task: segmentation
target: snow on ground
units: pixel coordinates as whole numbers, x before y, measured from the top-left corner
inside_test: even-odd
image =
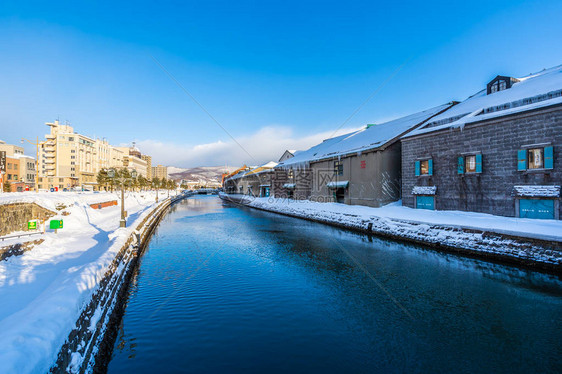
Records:
[[[94,210],[88,204],[120,199],[120,193],[77,193],[73,192],[43,193],[27,192],[0,194],[0,204],[16,202],[34,202],[56,212],[56,206],[62,204],[67,207],[59,212],[66,211],[71,215],[52,217],[64,219],[64,227],[57,232],[47,229],[46,235],[35,235],[18,239],[24,241],[42,238],[44,242],[20,256],[14,256],[0,262],[0,372],[12,373],[45,372],[55,363],[58,352],[78,318],[82,308],[90,299],[108,267],[135,227],[155,208],[155,192],[126,193],[125,207],[128,212],[128,228],[119,228],[120,205]],[[164,200],[168,193],[160,192],[160,199]]]
[[[401,206],[401,201],[380,208],[332,203],[320,203],[307,200],[297,200],[274,198],[254,198],[244,195],[225,195],[221,193],[221,197],[253,207],[270,211],[363,230],[370,230],[375,233],[433,245],[438,245],[484,256],[499,257],[529,264],[540,264],[551,269],[562,267],[562,252],[547,244],[538,244],[532,240],[512,238],[518,237],[562,242],[562,220],[538,220],[503,217],[480,213],[455,211],[434,211],[413,209]],[[493,233],[509,235],[504,237]]]
[[[421,224],[441,225],[450,227],[479,230],[529,238],[558,241],[562,241],[562,220],[542,220],[517,218],[498,216],[482,213],[458,211],[439,211],[416,209],[402,206],[400,201],[378,208],[355,205],[350,205],[335,203],[320,203],[307,200],[296,200],[276,198],[252,198],[248,205],[269,210],[281,212],[305,214],[312,216],[322,215],[327,217],[332,216],[338,222],[342,216],[353,217],[365,220],[370,220],[376,218],[385,218]]]
[[[452,210],[436,210],[414,209],[402,206],[400,201],[378,208],[374,208],[358,205],[350,205],[334,203],[319,203],[308,200],[297,200],[273,198],[269,197],[253,198],[243,195],[228,195],[239,197],[245,196],[248,205],[278,212],[302,215],[331,217],[338,221],[343,217],[352,217],[367,220],[378,218],[388,218],[413,223],[437,225],[450,227],[485,231],[536,239],[562,241],[562,220],[542,220],[496,216],[490,214],[458,211]]]

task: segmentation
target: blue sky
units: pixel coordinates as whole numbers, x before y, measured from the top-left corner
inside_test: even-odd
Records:
[[[439,2],[262,2],[228,1],[126,2],[3,2],[0,6],[0,139],[17,144],[21,137],[42,136],[48,128],[43,123],[57,119],[70,121],[77,131],[92,136],[108,138],[112,144],[127,144],[136,140],[143,152],[154,155],[155,162],[184,167],[264,162],[277,159],[284,148],[306,148],[332,134],[372,93],[377,92],[343,128],[349,129],[390,119],[467,96],[483,88],[488,80],[498,74],[521,76],[562,63],[562,1],[523,2],[511,1]],[[252,154],[251,159],[154,63],[153,56]]]

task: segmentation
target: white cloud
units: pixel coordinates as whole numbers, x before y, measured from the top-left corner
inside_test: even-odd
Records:
[[[304,135],[296,134],[292,127],[282,126],[267,126],[250,135],[235,137],[240,146],[231,140],[226,142],[220,140],[212,143],[192,145],[184,145],[176,143],[170,143],[153,140],[140,140],[135,142],[143,154],[151,155],[153,159],[153,164],[160,164],[179,167],[214,166],[228,165],[233,166],[245,164],[250,165],[258,165],[272,160],[276,162],[286,149],[304,150],[330,137],[355,130],[356,129],[341,129],[335,135],[333,130],[320,133]]]

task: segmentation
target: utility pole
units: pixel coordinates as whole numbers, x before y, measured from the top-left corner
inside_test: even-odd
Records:
[[[38,193],[39,170],[38,166],[39,162],[38,161],[39,147],[44,144],[48,142],[50,140],[44,140],[46,141],[39,142],[39,138],[37,135],[37,141],[34,143],[28,139],[22,138],[21,141],[22,144],[26,141],[31,144],[36,146],[36,150],[35,173],[35,184],[34,188],[36,193]]]

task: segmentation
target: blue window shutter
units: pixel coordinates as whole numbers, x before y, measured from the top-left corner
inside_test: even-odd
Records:
[[[544,148],[544,167],[547,169],[553,169],[553,148],[552,146],[548,146]]]
[[[476,173],[482,173],[482,154],[477,154],[475,155],[476,163]]]
[[[416,161],[415,164],[415,174],[416,176],[420,176],[420,161]]]
[[[464,168],[465,170],[464,163],[464,158],[463,156],[459,156],[458,159],[457,170],[458,174],[464,174]]]
[[[428,162],[428,175],[433,175],[433,163],[432,159],[429,159]]]
[[[527,168],[527,150],[518,150],[517,157],[518,158],[517,169],[519,171],[525,171]]]

